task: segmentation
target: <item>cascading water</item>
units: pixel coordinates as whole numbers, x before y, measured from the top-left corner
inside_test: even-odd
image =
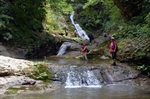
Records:
[[[96,76],[93,72],[93,71],[88,70],[88,68],[81,68],[83,69],[76,67],[70,67],[70,72],[67,73],[67,76],[65,84],[65,88],[71,88],[86,87],[100,87],[102,86],[100,82]]]
[[[68,46],[70,46],[70,43],[66,42],[64,42],[61,46],[58,52],[57,56],[60,56],[64,54]]]
[[[70,16],[71,21],[73,25],[75,25],[74,18],[74,12],[72,12],[72,14]]]
[[[83,30],[82,29],[79,24],[75,24],[74,19],[74,12],[72,12],[72,14],[70,16],[71,21],[77,31],[79,36],[83,39],[85,40],[89,40],[89,38],[85,31]],[[67,48],[67,47],[71,45],[69,42],[66,42],[62,44],[58,52],[57,56],[60,56],[64,54]]]
[[[71,21],[77,31],[79,36],[83,39],[85,40],[89,40],[89,38],[85,31],[81,28],[79,24],[75,24],[74,19],[74,12],[72,12],[72,14],[70,16]]]

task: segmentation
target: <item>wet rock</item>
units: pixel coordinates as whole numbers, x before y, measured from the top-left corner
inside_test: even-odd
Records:
[[[26,55],[25,54],[26,58],[30,59],[31,58],[43,58],[44,56],[57,55],[57,53],[60,47],[63,42],[60,38],[52,37],[45,35],[45,39],[46,39],[45,43],[40,44],[42,45],[37,44],[40,46],[38,47],[36,47],[36,46],[31,49],[33,50],[28,51]],[[35,42],[38,43],[39,43],[40,42]]]
[[[8,57],[2,56],[0,56],[0,85],[3,85],[1,89],[4,90],[0,92],[0,94],[3,94],[7,88],[8,88],[15,85],[20,85],[25,81],[33,81],[29,83],[31,84],[29,85],[34,85],[35,83],[36,82],[32,82],[34,81],[28,77],[23,76],[25,75],[23,71],[24,71],[25,68],[30,68],[28,67],[33,66],[34,63],[30,61],[21,59],[16,59]]]
[[[128,66],[123,65],[125,66],[118,65],[114,67],[111,66],[111,70],[110,68],[109,72],[112,77],[114,82],[120,82],[126,80],[134,79],[138,78],[138,77],[140,74],[140,72]]]
[[[36,81],[26,81],[21,84],[23,85],[35,85]]]
[[[143,39],[145,40],[137,41],[130,41],[128,40],[124,42],[124,46],[122,46],[122,47],[118,53],[116,54],[118,55],[117,59],[124,62],[130,62],[138,64],[148,64],[146,65],[150,64],[150,62],[147,61],[150,59],[149,55],[150,47],[150,40],[148,39]]]
[[[2,70],[0,66],[0,77],[8,76],[12,74],[12,72],[10,72],[10,71],[3,68]]]
[[[55,80],[55,82],[61,82],[61,84],[65,85],[67,81],[71,81],[67,83],[70,83],[75,84],[74,82],[81,84],[82,83],[87,84],[85,83],[90,81],[92,83],[92,81],[95,81],[93,78],[96,78],[99,82],[99,83],[103,85],[104,84],[117,84],[134,85],[139,85],[143,84],[147,85],[150,81],[147,76],[147,78],[146,81],[142,80],[139,79],[141,79],[140,74],[141,76],[141,72],[138,71],[131,67],[124,64],[118,63],[117,62],[117,66],[111,66],[107,64],[101,64],[98,66],[92,66],[94,65],[88,66],[75,66],[77,65],[71,66],[53,66],[49,66],[52,70],[55,75],[55,78],[60,80]],[[70,80],[68,79],[69,77],[70,79]],[[93,82],[94,83],[96,82]]]
[[[22,58],[25,58],[26,50],[24,49],[18,48],[8,47],[1,44],[0,45],[0,55],[7,56],[7,57],[20,58],[18,59]]]

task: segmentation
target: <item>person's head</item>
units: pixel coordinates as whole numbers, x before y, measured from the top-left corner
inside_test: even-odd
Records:
[[[86,44],[84,43],[81,45],[86,46]]]
[[[114,37],[111,37],[111,40],[114,41],[115,40]]]

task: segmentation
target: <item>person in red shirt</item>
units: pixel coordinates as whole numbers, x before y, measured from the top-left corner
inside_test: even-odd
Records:
[[[114,63],[110,65],[116,66],[116,50],[117,44],[114,38],[115,37],[111,37],[110,50],[111,55],[112,53],[112,58],[114,61],[112,62]]]
[[[85,59],[86,60],[88,60],[86,53],[87,55],[87,49],[86,44],[83,44],[81,51],[82,52]]]

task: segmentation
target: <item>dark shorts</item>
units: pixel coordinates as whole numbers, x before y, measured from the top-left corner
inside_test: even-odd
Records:
[[[112,59],[116,59],[116,52],[111,52],[112,56]]]

